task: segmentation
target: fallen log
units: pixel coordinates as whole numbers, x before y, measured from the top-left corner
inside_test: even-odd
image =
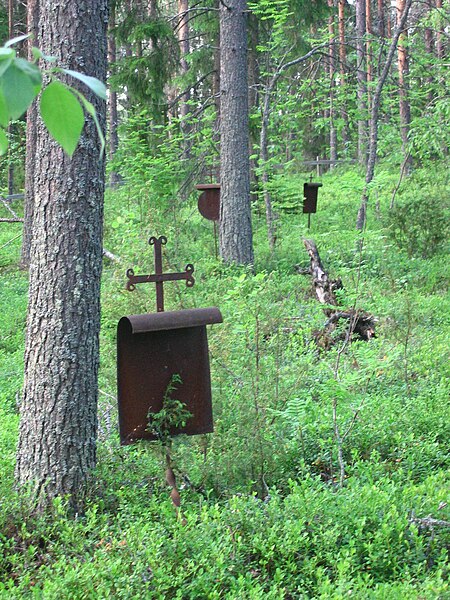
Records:
[[[324,312],[328,318],[322,330],[315,332],[316,343],[324,349],[329,349],[337,342],[347,337],[351,340],[354,335],[366,342],[375,336],[375,317],[366,312],[354,308],[346,309],[341,309],[335,292],[343,287],[341,279],[334,280],[330,278],[321,261],[317,247],[314,241],[310,239],[302,239],[310,258],[310,269],[296,267],[298,273],[311,275],[315,294],[320,303],[326,305]],[[340,331],[338,327],[341,320],[345,320],[347,324],[344,332]]]

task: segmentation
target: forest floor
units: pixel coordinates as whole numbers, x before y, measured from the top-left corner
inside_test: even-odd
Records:
[[[84,513],[71,517],[62,498],[48,515],[29,517],[27,501],[14,490],[14,462],[22,381],[27,275],[18,269],[21,225],[0,223],[0,598],[89,599],[115,598],[244,599],[358,598],[362,599],[450,599],[450,423],[448,342],[450,333],[449,268],[445,223],[448,219],[449,181],[441,172],[417,171],[400,188],[393,211],[389,207],[399,173],[381,172],[373,184],[366,232],[357,234],[354,224],[364,178],[353,169],[323,176],[317,211],[307,230],[307,216],[291,209],[301,201],[304,177],[280,175],[271,184],[279,218],[275,253],[269,252],[262,205],[254,204],[255,270],[225,266],[215,257],[213,226],[198,215],[195,193],[187,201],[161,205],[151,193],[126,186],[106,196],[105,247],[121,259],[118,264],[105,259],[103,273],[98,468],[88,494]],[[121,316],[154,311],[154,286],[139,286],[132,294],[125,290],[127,268],[143,274],[153,270],[153,252],[146,242],[151,235],[165,235],[164,266],[171,270],[183,270],[188,262],[195,265],[196,286],[187,289],[183,282],[165,284],[166,309],[219,306],[225,322],[209,328],[215,433],[173,439],[173,462],[181,497],[181,514],[176,516],[164,478],[163,452],[156,442],[121,446],[117,435],[116,326]],[[376,317],[375,337],[345,344],[345,328],[334,330],[327,351],[315,342],[327,319],[311,288],[311,277],[297,273],[310,265],[302,238],[314,239],[329,276],[343,282],[337,293],[340,306],[365,311]]]

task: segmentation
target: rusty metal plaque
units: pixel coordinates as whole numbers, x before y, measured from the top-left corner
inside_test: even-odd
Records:
[[[304,183],[304,190],[303,213],[307,214],[316,213],[317,209],[318,188],[322,187],[322,183],[311,183]]]
[[[119,322],[117,339],[118,353],[118,389],[120,438],[122,444],[130,444],[138,440],[155,440],[156,436],[147,430],[149,413],[155,413],[161,410],[167,389],[174,376],[178,376],[181,381],[172,394],[171,398],[184,402],[192,417],[187,420],[185,427],[172,432],[173,436],[182,432],[190,435],[208,433],[213,431],[211,387],[206,325],[223,322],[222,316],[218,308],[212,308],[185,310],[123,317]]]
[[[196,189],[202,192],[198,200],[198,208],[201,215],[208,220],[218,221],[220,217],[220,184],[200,184],[196,185]]]

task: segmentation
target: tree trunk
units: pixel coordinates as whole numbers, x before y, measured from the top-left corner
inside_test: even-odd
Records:
[[[268,145],[268,132],[270,112],[270,101],[274,86],[269,84],[266,89],[264,99],[262,114],[262,119],[260,133],[260,154],[262,170],[261,176],[266,217],[267,231],[270,250],[273,251],[276,242],[274,217],[270,192],[268,187],[269,179],[268,162],[269,158]]]
[[[444,51],[442,37],[443,37],[442,28],[442,14],[440,13],[438,28],[436,35],[436,53],[438,58],[442,59],[444,56]],[[436,0],[436,9],[441,13],[442,13],[442,0]]]
[[[178,12],[180,16],[178,24],[178,39],[180,51],[180,74],[185,77],[189,70],[189,64],[187,58],[190,52],[189,31],[188,6],[188,0],[178,0]],[[188,159],[191,152],[191,143],[189,139],[190,127],[188,120],[188,116],[190,111],[189,103],[191,96],[189,89],[180,99],[180,106],[179,115],[181,120],[180,127],[183,137],[183,158]]]
[[[367,101],[366,103],[367,87],[365,65],[365,49],[364,42],[366,21],[365,0],[356,0],[356,32],[357,38],[356,45],[357,67],[357,88],[358,110],[358,139],[357,152],[358,162],[363,165],[366,165],[367,155],[367,119],[366,115],[367,111]]]
[[[214,98],[216,113],[217,125],[217,129],[219,129],[220,110],[221,99],[220,96],[220,81],[221,59],[221,51],[220,28],[218,28],[213,44],[213,63],[214,69],[212,85],[212,91]],[[215,0],[214,4],[214,8],[219,11],[220,4],[219,0]]]
[[[411,158],[408,151],[409,141],[408,139],[411,120],[409,97],[409,84],[408,80],[409,72],[409,60],[407,47],[408,39],[406,24],[400,35],[398,45],[398,65],[399,87],[400,130],[402,143],[403,155],[407,158],[405,166],[406,173],[410,172],[411,164]],[[405,8],[405,0],[397,0],[396,6],[397,10],[397,27],[400,22]]]
[[[12,157],[11,142],[8,147],[8,158],[7,181],[8,194],[13,196],[14,192],[14,163]],[[14,9],[14,0],[8,0],[8,38],[11,39],[15,36]],[[14,126],[11,122],[8,126],[8,132],[10,139],[14,134]]]
[[[329,45],[329,60],[328,67],[330,83],[329,98],[329,120],[330,124],[329,149],[330,161],[337,161],[337,131],[335,123],[335,111],[334,107],[335,95],[335,71],[336,67],[335,48],[335,39],[334,0],[328,0],[328,5],[331,9],[332,13],[329,17],[328,21]],[[330,171],[334,168],[333,164],[330,165]]]
[[[377,9],[378,31],[378,35],[380,39],[384,38],[386,34],[385,33],[385,13],[384,0],[378,0],[377,3]]]
[[[346,0],[339,0],[338,5],[338,18],[339,40],[339,52],[340,74],[340,85],[344,91],[345,89],[347,75],[346,68],[346,51],[345,28],[345,12]],[[342,142],[345,149],[347,146],[349,135],[349,125],[346,105],[345,102],[341,112],[341,117],[344,123],[342,133]]]
[[[257,48],[259,44],[259,25],[258,18],[250,12],[249,19],[249,38],[248,67],[248,103],[250,112],[258,106],[259,100],[259,91],[260,78]],[[250,124],[250,136],[249,155],[255,157],[250,159],[250,178],[252,190],[257,190],[259,186],[257,173],[258,165],[257,156],[259,132],[255,122]]]
[[[250,196],[249,153],[249,127],[247,71],[247,0],[227,0],[226,6],[221,2],[220,9],[221,66],[220,76],[221,96],[220,130],[221,136],[221,203],[220,226],[220,253],[225,262],[249,265],[253,264],[253,251]]]
[[[178,26],[178,38],[180,49],[180,71],[181,75],[186,75],[189,69],[187,58],[190,52],[188,15],[188,0],[178,0],[178,11],[180,16]],[[189,105],[190,95],[189,91],[181,97],[180,112],[180,117],[183,119],[189,114]]]
[[[20,265],[22,269],[28,269],[30,261],[30,253],[33,231],[34,186],[34,170],[36,147],[36,133],[37,111],[36,100],[30,107],[27,113],[26,132],[25,175],[24,219]],[[29,60],[33,60],[31,49],[37,37],[37,30],[39,15],[39,4],[38,0],[28,0],[27,5],[27,29],[31,37],[28,44],[28,56]]]
[[[401,32],[405,26],[412,2],[412,0],[406,0],[405,8],[399,24],[392,39],[383,69],[378,81],[374,94],[372,104],[370,120],[370,126],[369,153],[366,171],[365,184],[361,199],[361,203],[357,214],[356,225],[356,229],[360,231],[364,229],[366,222],[368,199],[368,186],[372,181],[374,174],[377,155],[378,137],[378,121],[381,98],[381,94],[389,72],[390,70]]]
[[[100,143],[92,119],[87,119],[81,142],[71,159],[50,137],[40,119],[37,124],[34,178],[35,199],[26,344],[24,393],[20,408],[20,428],[16,470],[18,484],[32,489],[41,507],[56,495],[70,495],[74,506],[95,464],[96,456],[97,406],[97,378],[99,354],[100,300],[100,282],[102,263],[102,235],[104,166],[99,157]],[[69,0],[56,6],[52,0],[39,0],[38,34],[35,43],[45,54],[57,56],[59,66],[79,71],[106,81],[106,50],[107,0]],[[105,122],[105,105],[80,85],[80,89],[96,107],[103,127]]]
[[[368,92],[367,97],[368,109],[370,112],[371,99],[370,84],[372,81],[372,42],[371,38],[372,34],[372,19],[371,4],[371,0],[366,0],[366,67]]]
[[[433,31],[430,27],[426,27],[424,31],[424,35],[425,49],[428,55],[430,55],[430,60],[429,65],[431,62],[431,56],[434,51],[434,44]],[[424,82],[428,89],[427,98],[428,102],[432,102],[433,96],[432,86],[433,84],[433,78],[430,73],[426,78]],[[427,4],[427,12],[430,13],[432,9],[431,0]]]
[[[119,145],[118,134],[118,127],[117,92],[110,88],[109,91],[108,113],[109,119],[109,157],[110,163],[114,158]],[[111,2],[110,5],[108,42],[108,60],[109,70],[114,63],[115,63],[117,58],[116,53],[115,29],[116,25],[115,19],[116,13],[116,7],[115,2]],[[114,187],[121,179],[116,171],[111,171],[110,176],[110,182]]]

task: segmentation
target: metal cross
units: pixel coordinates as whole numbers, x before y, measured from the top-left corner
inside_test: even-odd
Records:
[[[156,300],[157,312],[164,312],[164,297],[163,282],[167,281],[186,280],[186,287],[192,287],[195,281],[192,275],[195,267],[191,264],[186,265],[185,272],[173,273],[163,273],[162,268],[162,255],[161,246],[167,244],[167,239],[164,235],[158,238],[152,236],[149,240],[149,244],[154,246],[155,266],[155,273],[150,275],[135,275],[133,269],[128,269],[127,274],[128,280],[126,286],[127,291],[134,291],[137,283],[142,283],[151,282],[156,284]]]

